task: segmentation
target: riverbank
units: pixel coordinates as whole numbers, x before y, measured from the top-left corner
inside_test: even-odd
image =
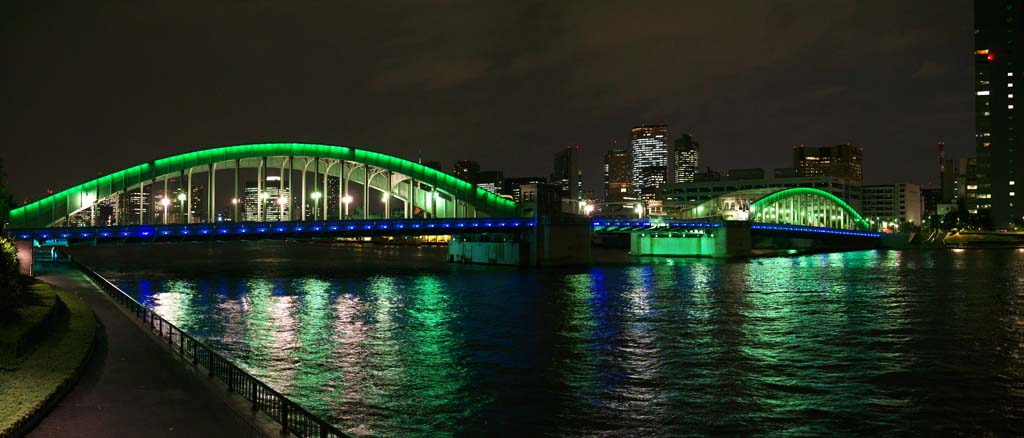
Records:
[[[29,293],[34,296],[33,302],[20,310],[21,318],[3,329],[4,354],[0,366],[0,436],[17,436],[26,432],[74,385],[94,347],[96,330],[96,320],[90,307],[75,294],[46,283],[40,282],[30,286]]]

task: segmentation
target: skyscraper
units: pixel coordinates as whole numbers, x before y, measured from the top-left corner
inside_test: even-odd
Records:
[[[663,124],[638,126],[631,129],[631,150],[632,168],[631,183],[634,194],[641,197],[652,198],[657,195],[657,189],[667,182],[668,158],[667,125]]]
[[[560,185],[561,195],[564,198],[582,200],[582,171],[579,167],[578,162],[581,146],[576,146],[567,146],[555,154],[554,159],[553,173],[550,180],[552,184]]]
[[[975,75],[977,183],[977,202],[975,206],[980,215],[989,215],[995,228],[1006,228],[1015,222],[1020,223],[1024,218],[1024,202],[1017,199],[1017,181],[1024,183],[1024,152],[1017,137],[1023,128],[1020,117],[1015,118],[1014,75],[1023,73],[1017,70],[1024,62],[1019,49],[1014,50],[1015,39],[1024,18],[1024,0],[1006,0],[1002,1],[984,0],[974,2],[975,32]]]
[[[674,144],[674,163],[675,169],[674,182],[693,182],[696,174],[699,172],[699,143],[693,139],[692,134],[683,134]]]
[[[633,197],[630,191],[631,169],[631,155],[629,151],[625,149],[613,148],[606,153],[604,161],[604,198],[605,202],[622,202],[628,197]]]
[[[794,146],[793,151],[793,166],[801,176],[833,176],[848,179],[858,183],[863,181],[863,149],[849,144],[840,144],[835,146],[815,147],[808,147],[804,145]]]

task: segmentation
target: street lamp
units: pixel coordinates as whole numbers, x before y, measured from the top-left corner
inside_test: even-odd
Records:
[[[279,221],[284,221],[285,207],[286,203],[288,202],[287,197],[282,195],[277,200],[277,202],[280,207]]]
[[[586,216],[590,216],[593,212],[595,210],[595,206],[591,204],[590,204],[583,206],[583,211]]]
[[[181,209],[184,219],[185,217],[186,221],[189,213],[186,207],[187,194],[186,196],[186,194],[182,192],[177,195],[177,200],[182,203],[180,204],[182,205]]]
[[[168,222],[167,216],[168,214],[168,208],[171,203],[170,199],[165,196],[160,201],[164,211],[163,212],[163,223],[165,226]]]
[[[348,218],[349,214],[349,204],[351,204],[353,200],[353,199],[350,195],[346,195],[342,197],[342,201],[344,205],[344,214],[346,219]]]
[[[318,208],[319,203],[319,199],[320,199],[322,195],[320,192],[316,191],[311,194],[311,197],[314,201],[314,212],[313,219],[316,220],[318,216],[319,206]]]

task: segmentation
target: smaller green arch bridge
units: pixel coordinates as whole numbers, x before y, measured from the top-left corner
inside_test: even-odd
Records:
[[[176,155],[139,164],[77,185],[11,211],[9,220],[10,228],[214,223],[222,210],[233,221],[264,221],[356,219],[516,217],[520,213],[517,204],[448,174],[401,158],[352,147],[301,143],[266,143],[219,147]],[[116,210],[98,222],[97,205]],[[240,186],[242,170],[256,177],[246,186]],[[224,189],[230,194],[230,201],[224,202]],[[228,187],[217,187],[228,178]]]
[[[794,188],[762,188],[734,191],[706,201],[683,213],[684,219],[718,219],[748,221],[755,223],[788,225],[862,231],[869,231],[869,224],[853,207],[833,194],[819,189],[806,187]]]

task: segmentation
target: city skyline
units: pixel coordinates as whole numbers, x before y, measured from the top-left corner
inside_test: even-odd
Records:
[[[612,140],[625,145],[630,125],[667,123],[672,141],[682,132],[694,132],[702,144],[701,163],[717,169],[786,166],[784,151],[796,144],[856,144],[865,147],[865,182],[880,183],[898,179],[937,185],[933,162],[916,157],[930,156],[936,140],[945,140],[949,157],[969,155],[973,148],[972,25],[969,4],[935,8],[924,2],[893,5],[880,2],[844,6],[738,5],[710,8],[665,4],[652,13],[612,7],[584,17],[571,5],[519,5],[400,11],[338,11],[326,5],[293,33],[279,11],[220,6],[221,13],[251,12],[253,21],[228,30],[195,13],[191,4],[163,5],[136,21],[133,7],[88,8],[103,31],[83,29],[74,22],[75,5],[64,15],[7,4],[12,22],[2,48],[21,69],[5,71],[10,97],[6,112],[9,184],[19,199],[38,198],[49,188],[69,186],[132,163],[220,145],[282,140],[366,147],[409,159],[450,162],[465,156],[513,177],[547,172],[540,160],[568,144],[581,144],[585,190],[600,191],[603,155]],[[358,35],[358,22],[317,26],[318,20],[346,18],[368,23],[378,13],[398,14],[394,25],[415,26],[412,15],[428,23],[449,15],[466,22],[490,22],[501,29],[549,29],[539,40],[520,41],[511,30],[484,37],[477,25],[450,31],[421,29],[442,39],[430,51],[413,41],[391,40],[387,28],[373,34],[383,40],[361,49],[319,29],[340,28]],[[600,69],[590,62],[567,68],[557,60],[574,51],[608,47],[605,56],[634,61],[652,44],[681,59],[701,59],[697,53],[714,53],[713,62],[681,63],[669,60],[655,73],[633,69],[631,61]],[[601,39],[598,23],[624,25],[643,19],[672,24],[684,15],[699,25],[683,31],[671,27],[658,34],[647,25],[632,37],[615,43]],[[31,30],[53,27],[68,28],[80,48],[73,57],[57,57],[62,37]],[[681,36],[694,34],[713,39],[719,33],[710,25],[727,17],[745,31],[710,42]],[[153,34],[145,29],[170,17],[192,26],[190,33]],[[53,164],[51,179],[30,170],[46,165],[45,157],[16,151],[45,149],[70,159]],[[367,59],[357,52],[391,46],[393,53],[352,69],[348,59]],[[271,39],[249,38],[262,24],[282,30]],[[508,51],[511,63],[485,56],[490,50]],[[391,67],[408,60],[417,74],[402,73]],[[263,61],[266,49],[282,57],[271,65]],[[199,71],[227,71],[230,83],[220,78]],[[138,31],[144,38],[126,39],[117,36]],[[215,42],[207,45],[186,44],[196,38]],[[62,69],[55,69],[52,59],[64,59]],[[182,53],[180,42],[198,49]],[[75,79],[58,71],[79,71]],[[137,96],[158,104],[142,105]],[[461,52],[464,41],[477,41]],[[502,105],[481,105],[497,99]]]

